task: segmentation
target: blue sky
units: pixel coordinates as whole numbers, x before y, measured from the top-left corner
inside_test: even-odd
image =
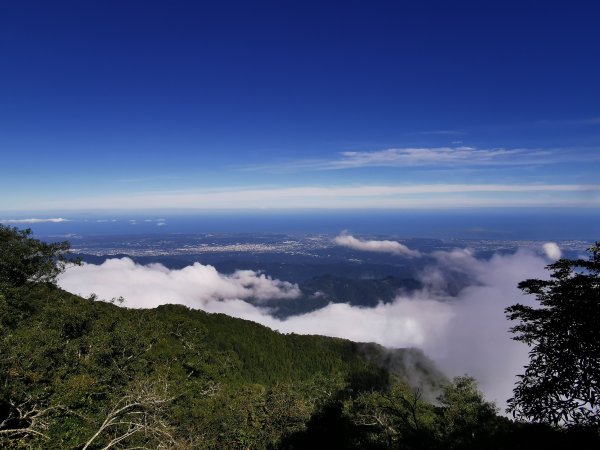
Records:
[[[0,213],[7,215],[21,212],[194,209],[333,208],[564,207],[600,208],[600,6],[595,2],[457,2],[327,1],[222,2],[90,1],[7,1],[0,4],[0,173]]]

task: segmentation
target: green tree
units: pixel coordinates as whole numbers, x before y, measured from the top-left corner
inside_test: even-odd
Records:
[[[70,245],[68,241],[52,243],[46,243],[31,237],[32,233],[30,229],[19,230],[15,227],[10,227],[0,224],[0,285],[21,286],[29,282],[41,282],[54,285],[57,277],[69,263],[78,263],[78,260],[69,258],[69,251]]]
[[[414,389],[403,383],[394,383],[389,390],[360,393],[348,406],[348,413],[352,418],[355,425],[376,434],[375,439],[388,448],[395,448],[418,449],[433,448],[435,441],[435,410],[432,404],[423,399],[423,392],[419,389]]]
[[[450,449],[493,448],[488,440],[493,441],[493,437],[496,430],[497,420],[496,408],[494,404],[486,401],[480,391],[474,378],[465,375],[454,379],[442,387],[442,394],[437,398],[440,406],[438,410],[439,434],[442,448]]]
[[[561,259],[546,267],[551,273],[549,280],[529,279],[520,283],[519,288],[528,294],[535,295],[541,307],[537,308],[516,304],[506,309],[508,319],[520,322],[510,330],[517,335],[513,338],[530,346],[530,361],[514,390],[514,396],[509,401],[509,410],[516,417],[552,424],[579,425],[600,424],[600,340],[597,335],[600,322],[600,242],[589,249],[590,259]]]

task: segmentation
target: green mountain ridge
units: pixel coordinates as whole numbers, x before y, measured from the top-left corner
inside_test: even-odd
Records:
[[[190,309],[180,305],[166,305],[153,309],[128,309],[106,302],[82,298],[56,288],[39,284],[2,289],[0,296],[1,355],[0,448],[102,449],[107,448],[254,449],[273,448],[298,449],[326,445],[322,448],[374,449],[403,448],[542,448],[517,445],[532,440],[551,449],[572,441],[573,436],[548,427],[513,423],[497,414],[493,406],[486,402],[468,376],[450,382],[419,349],[387,349],[378,345],[312,335],[285,335],[250,321]],[[100,430],[111,414],[128,402],[135,405],[107,429]],[[137,430],[127,437],[135,420],[141,420]],[[123,446],[110,442],[124,435]],[[371,421],[383,417],[383,426]]]
[[[195,427],[214,430],[218,428],[215,402],[222,402],[241,413],[244,408],[236,404],[248,389],[258,390],[263,395],[283,387],[324,391],[304,406],[311,408],[344,389],[354,392],[386,388],[394,382],[403,382],[436,391],[447,381],[434,364],[417,349],[385,349],[379,345],[355,343],[347,340],[320,336],[284,335],[256,323],[219,314],[211,314],[178,305],[166,305],[153,309],[127,309],[109,303],[82,298],[52,287],[38,285],[5,290],[1,298],[3,372],[5,389],[1,412],[6,418],[10,413],[10,402],[34,402],[45,405],[55,405],[93,417],[106,410],[137,383],[144,382],[152,385],[166,376],[176,398],[174,406],[186,398],[185,405],[196,404]],[[51,438],[82,433],[85,425],[67,413],[55,418],[45,434]],[[78,447],[75,438],[68,446]],[[210,396],[201,394],[208,389],[212,391]],[[211,436],[217,442],[219,436]]]

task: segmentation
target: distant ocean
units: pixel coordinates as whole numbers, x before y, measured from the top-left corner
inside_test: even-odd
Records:
[[[62,217],[68,221],[56,223],[9,223],[23,228],[30,227],[40,236],[79,234],[86,235],[110,235],[196,233],[249,233],[332,234],[347,230],[353,234],[387,235],[402,238],[443,238],[562,240],[571,239],[600,240],[600,209],[535,209],[519,209],[407,210],[299,211],[283,212],[279,211],[174,213],[155,212],[126,214],[122,212],[117,213],[81,214],[72,213],[52,214],[0,214],[0,219],[12,219]]]

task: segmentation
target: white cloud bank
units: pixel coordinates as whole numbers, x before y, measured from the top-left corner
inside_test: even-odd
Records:
[[[69,222],[69,220],[64,218],[27,218],[23,219],[0,219],[0,223],[15,224],[25,224],[46,223],[56,223]]]
[[[559,247],[556,243],[552,242],[548,242],[543,244],[543,250],[548,258],[553,260],[557,260],[561,258],[562,254],[562,253]]]
[[[600,184],[441,184],[406,184],[384,185],[379,184],[275,187],[236,187],[216,189],[145,192],[58,200],[38,203],[34,200],[29,203],[11,204],[11,199],[0,199],[0,208],[36,210],[43,209],[69,210],[94,209],[98,210],[183,209],[213,209],[217,210],[240,209],[273,209],[316,208],[339,209],[487,207],[520,207],[527,206],[556,207],[563,206],[600,207]]]
[[[179,270],[170,270],[160,264],[140,265],[127,258],[120,259],[108,259],[101,265],[87,264],[69,269],[60,277],[60,286],[68,291],[85,296],[95,293],[101,298],[108,299],[123,296],[126,300],[125,306],[136,308],[151,308],[167,303],[183,304],[193,308],[212,310],[211,303],[234,301],[253,298],[260,301],[275,298],[296,298],[301,294],[297,285],[287,282],[273,279],[263,274],[248,270],[239,270],[230,275],[219,274],[213,266],[196,263]]]
[[[378,343],[390,347],[420,347],[428,354],[451,376],[468,373],[478,378],[485,393],[502,407],[511,395],[516,376],[527,361],[527,347],[512,340],[508,330],[511,325],[505,318],[504,308],[518,302],[532,305],[532,299],[523,295],[515,286],[525,278],[545,278],[547,260],[526,250],[509,255],[496,255],[488,260],[478,260],[467,250],[434,253],[436,263],[423,273],[424,290],[410,295],[399,295],[393,302],[370,308],[351,306],[347,304],[332,304],[315,311],[283,320],[273,317],[268,309],[247,303],[244,299],[294,298],[300,294],[298,286],[247,270],[240,270],[231,275],[219,274],[214,267],[197,263],[180,270],[170,270],[159,264],[139,265],[127,258],[108,260],[100,265],[87,264],[71,268],[60,277],[59,284],[66,290],[86,296],[94,293],[106,300],[124,295],[128,307],[153,307],[167,303],[177,303],[211,312],[218,312],[254,321],[285,333],[318,334]],[[467,275],[472,282],[454,298],[445,294],[446,277],[454,271]]]
[[[386,240],[360,240],[351,235],[346,233],[343,233],[333,239],[337,245],[351,248],[357,250],[384,253],[388,253],[413,257],[417,257],[421,256],[420,252],[409,249],[408,247],[396,241]]]

